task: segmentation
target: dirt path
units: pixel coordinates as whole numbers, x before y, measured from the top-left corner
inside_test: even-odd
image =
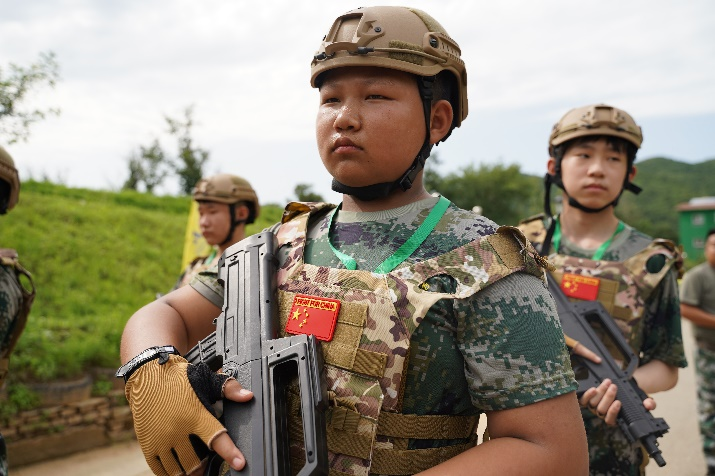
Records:
[[[693,364],[688,368],[681,370],[678,384],[675,389],[657,396],[658,407],[654,412],[655,416],[663,417],[670,426],[670,432],[661,439],[661,449],[667,465],[661,469],[653,462],[648,465],[647,476],[702,476],[705,472],[705,465],[701,451],[697,424],[696,401]],[[43,476],[50,474],[57,476],[93,475],[98,476],[152,476],[136,441],[132,441],[78,454],[64,458],[10,470],[10,476]],[[683,328],[687,359],[692,362],[693,348],[692,333],[688,322],[683,322]]]

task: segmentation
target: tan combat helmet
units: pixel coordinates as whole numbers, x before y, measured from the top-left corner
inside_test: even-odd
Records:
[[[229,174],[218,174],[216,175],[202,179],[197,183],[192,192],[193,199],[197,201],[209,201],[223,203],[231,205],[240,202],[245,202],[249,203],[250,213],[246,223],[253,223],[260,213],[260,207],[256,193],[248,181],[238,176]]]
[[[549,140],[549,152],[553,154],[553,148],[567,141],[580,137],[598,135],[603,135],[623,138],[635,145],[636,149],[640,148],[643,140],[643,136],[641,128],[628,113],[620,109],[603,104],[598,104],[571,109],[553,127]]]
[[[550,189],[552,183],[563,190],[567,197],[570,205],[588,213],[597,213],[609,207],[617,205],[624,189],[638,195],[643,190],[630,181],[629,175],[635,159],[635,153],[641,146],[643,139],[642,129],[628,113],[623,110],[603,104],[595,104],[572,109],[565,114],[553,127],[549,140],[548,150],[551,157],[556,158],[556,175],[547,173],[544,178],[545,189],[544,208],[546,216],[551,216]],[[561,157],[556,157],[555,148],[570,140],[589,136],[608,136],[621,138],[633,144],[635,148],[628,156],[628,170],[625,175],[620,194],[611,202],[598,209],[585,206],[569,195],[563,184],[561,177]],[[548,233],[549,241],[553,231],[554,220]],[[550,244],[545,244],[547,252]]]
[[[438,74],[447,71],[454,77],[454,89],[448,98],[454,112],[451,129],[441,140],[445,140],[451,133],[452,129],[460,126],[468,113],[466,68],[458,45],[435,19],[423,11],[411,8],[395,6],[373,6],[352,10],[338,17],[323,40],[311,63],[311,87],[321,87],[320,74],[339,67],[359,66],[382,67],[412,74],[419,78],[417,83],[425,112],[426,136],[422,147],[411,167],[397,181],[374,184],[362,187],[351,187],[334,180],[332,190],[366,200],[383,197],[397,189],[408,190],[424,166],[433,145],[429,144],[430,109],[434,94],[433,86]]]
[[[5,197],[0,197],[0,214],[4,214],[15,206],[18,202],[20,185],[19,176],[13,160],[7,151],[0,145],[0,179],[4,180],[9,186],[9,194]]]
[[[337,18],[321,44],[311,64],[311,86],[318,87],[316,80],[320,74],[331,69],[348,66],[376,66],[402,71],[420,76],[433,76],[445,70],[449,71],[455,76],[459,91],[457,104],[453,104],[456,128],[467,115],[467,78],[465,65],[461,57],[461,51],[458,45],[437,21],[425,12],[412,8],[392,6],[374,6],[355,9]]]

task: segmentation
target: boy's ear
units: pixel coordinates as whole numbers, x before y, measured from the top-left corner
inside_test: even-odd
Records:
[[[634,177],[636,176],[637,170],[637,169],[635,165],[632,165],[628,177],[629,181],[633,181]]]
[[[442,99],[432,105],[430,127],[430,143],[434,144],[438,142],[447,135],[451,127],[453,118],[453,112],[452,105],[446,100]]]
[[[550,157],[547,162],[547,170],[550,175],[556,175],[556,160],[554,157]]]
[[[248,218],[249,214],[250,213],[248,207],[245,205],[241,204],[236,207],[235,212],[235,219],[240,220],[245,220]]]

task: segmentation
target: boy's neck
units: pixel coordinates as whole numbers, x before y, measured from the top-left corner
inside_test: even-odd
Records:
[[[431,196],[424,188],[416,184],[407,191],[397,190],[386,197],[368,201],[363,201],[349,195],[343,195],[342,210],[356,212],[372,212],[393,209],[428,198]]]
[[[614,208],[610,207],[598,213],[588,213],[570,206],[565,202],[560,218],[561,233],[569,242],[583,249],[596,249],[612,237],[618,226],[619,220],[615,214]]]

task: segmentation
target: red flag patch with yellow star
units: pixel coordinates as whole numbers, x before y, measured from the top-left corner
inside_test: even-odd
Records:
[[[327,298],[303,295],[299,294],[295,296],[286,325],[286,332],[292,334],[314,334],[318,340],[328,341],[332,340],[341,304],[339,300]]]
[[[561,288],[567,296],[583,300],[592,301],[597,299],[600,282],[598,278],[589,277],[575,274],[565,273],[561,282]]]

